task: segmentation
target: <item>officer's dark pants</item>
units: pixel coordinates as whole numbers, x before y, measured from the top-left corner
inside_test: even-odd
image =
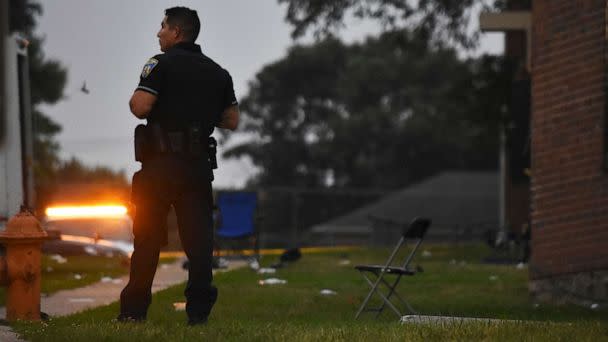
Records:
[[[134,250],[131,260],[130,279],[120,296],[122,315],[140,319],[145,318],[151,299],[151,287],[157,266],[160,249],[166,241],[166,229],[167,215],[171,205],[175,208],[182,245],[189,261],[189,277],[185,292],[187,301],[186,310],[190,319],[200,319],[208,316],[217,296],[217,290],[212,284],[212,255],[213,241],[212,218],[212,193],[208,167],[200,162],[174,156],[160,156],[144,164],[141,170],[134,175],[132,186],[132,201],[136,207],[133,229],[134,235]]]

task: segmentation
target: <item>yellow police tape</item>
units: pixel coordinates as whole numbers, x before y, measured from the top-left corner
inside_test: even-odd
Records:
[[[314,254],[318,253],[339,252],[345,252],[357,250],[361,248],[356,246],[337,246],[335,247],[306,247],[300,248],[301,254]],[[224,250],[219,253],[219,256],[234,255],[243,255],[250,256],[255,255],[254,250],[248,249],[243,250]],[[168,251],[164,252],[161,252],[160,257],[163,258],[175,258],[182,257],[186,254],[182,251]],[[286,249],[259,249],[259,255],[281,255]],[[215,256],[217,254],[214,252]]]

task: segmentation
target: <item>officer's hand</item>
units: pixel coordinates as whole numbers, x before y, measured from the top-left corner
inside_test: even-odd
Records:
[[[217,127],[234,131],[238,126],[240,114],[238,105],[234,105],[224,109],[226,110],[222,113],[221,120],[218,124]]]

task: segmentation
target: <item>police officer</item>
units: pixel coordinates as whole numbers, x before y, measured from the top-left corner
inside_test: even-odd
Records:
[[[166,218],[171,204],[176,211],[179,233],[183,248],[189,260],[189,276],[185,294],[187,300],[186,309],[190,325],[205,324],[217,297],[217,290],[212,284],[212,251],[213,245],[212,212],[211,165],[214,158],[207,142],[215,127],[235,130],[239,120],[238,106],[229,73],[201,52],[200,46],[194,44],[200,29],[200,22],[196,11],[183,7],[174,7],[166,10],[157,36],[162,54],[156,55],[145,64],[141,73],[139,84],[129,103],[131,111],[137,118],[148,120],[146,125],[140,125],[136,131],[136,159],[142,160],[142,169],[133,175],[132,190],[132,201],[135,206],[134,227],[134,251],[131,259],[130,280],[121,293],[119,321],[141,321],[145,319],[151,300],[151,287],[158,261],[160,249],[166,241]]]

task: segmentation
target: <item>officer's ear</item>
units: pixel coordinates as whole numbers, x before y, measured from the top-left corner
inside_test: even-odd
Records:
[[[180,26],[176,25],[175,25],[173,29],[174,29],[175,34],[175,38],[176,40],[182,38],[183,38],[183,31]]]

